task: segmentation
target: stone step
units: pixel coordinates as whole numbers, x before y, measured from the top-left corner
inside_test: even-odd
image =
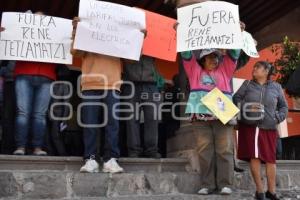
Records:
[[[118,199],[129,197],[149,196],[158,195],[171,195],[196,194],[200,186],[200,176],[198,173],[184,172],[150,172],[146,173],[142,172],[137,172],[118,174],[112,174],[100,173],[90,174],[67,171],[54,171],[40,170],[36,171],[28,170],[0,170],[0,198],[23,199],[83,199],[91,197],[103,199],[109,197],[114,197]],[[289,191],[286,195],[292,195],[295,199],[300,193],[299,177],[300,171],[295,171],[284,170],[278,172],[279,181],[278,190],[283,191]],[[253,185],[252,178],[247,170],[245,173],[235,173],[235,183],[234,188],[239,191],[231,198],[236,199],[250,197],[255,190]],[[218,195],[213,198],[220,199]],[[242,193],[240,191],[247,191]],[[181,197],[184,199],[187,197]]]
[[[296,160],[278,160],[276,166],[277,164],[277,171],[276,184],[278,189],[285,190],[295,190],[299,191],[299,196],[300,194],[300,161]],[[236,173],[235,176],[235,184],[236,188],[238,188],[242,190],[253,189],[255,188],[254,185],[249,168],[249,164],[245,162],[239,162],[239,166],[247,171],[240,173]],[[265,167],[263,164],[262,171],[263,179],[265,183],[267,182],[265,174]]]
[[[190,194],[182,194],[160,195],[141,195],[133,196],[111,197],[100,197],[102,198],[96,197],[98,198],[92,197],[82,197],[84,198],[77,197],[58,199],[49,198],[43,200],[254,200],[254,194],[248,191],[242,191],[238,190],[233,192],[233,194],[228,196],[220,195],[213,195],[203,196],[195,194],[194,195]],[[300,198],[299,192],[295,191],[279,191],[278,193],[281,198],[281,200],[299,200]],[[16,200],[16,198],[15,198],[9,197],[11,198],[5,198],[5,200]],[[29,199],[31,200],[31,198],[23,198],[23,200]]]
[[[216,195],[208,197],[201,197],[191,194],[196,194],[201,184],[200,174],[195,172],[190,171],[188,159],[130,159],[124,158],[120,159],[121,164],[125,169],[127,173],[117,174],[96,173],[94,174],[83,174],[78,172],[80,167],[83,163],[82,159],[77,157],[46,157],[24,156],[0,156],[0,199],[55,199],[66,200],[81,199],[126,200],[155,199],[164,200],[169,200],[228,199],[252,199],[254,188],[253,182],[246,163],[240,163],[240,166],[247,170],[243,173],[235,173],[234,188],[237,190],[233,196],[227,197]],[[277,187],[283,194],[291,199],[296,199],[300,194],[300,161],[279,161],[278,166]]]
[[[141,172],[116,174],[96,173],[93,174],[63,171],[31,171],[27,170],[23,171],[15,170],[9,171],[0,171],[0,197],[19,199],[43,199],[47,198],[54,199],[74,198],[97,197],[112,197],[127,196],[150,195],[156,195],[177,194],[184,193],[191,194],[195,193],[200,186],[200,179],[199,174],[182,172],[145,173]]]
[[[63,157],[41,156],[22,156],[4,155],[0,155],[0,170],[43,170],[74,171],[79,171],[80,168],[84,163],[81,157]],[[125,169],[126,172],[137,172],[141,171],[146,172],[186,172],[189,168],[189,160],[185,158],[168,158],[162,159],[140,158],[119,158],[120,165]]]

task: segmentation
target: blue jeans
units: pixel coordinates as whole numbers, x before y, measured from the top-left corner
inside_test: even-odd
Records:
[[[95,157],[96,153],[97,145],[97,134],[100,127],[85,127],[88,125],[105,125],[105,140],[103,160],[106,162],[112,158],[119,158],[120,154],[119,145],[119,121],[113,116],[113,112],[117,116],[120,114],[114,111],[112,107],[120,101],[119,96],[119,92],[115,90],[115,96],[112,90],[108,90],[106,95],[101,99],[96,97],[92,99],[87,98],[83,98],[83,105],[81,112],[82,112],[82,121],[84,125],[83,131],[84,143],[84,159],[87,159],[91,157]],[[82,94],[90,97],[103,95],[102,94],[106,91],[102,90],[90,90],[86,91],[83,91]],[[108,112],[103,112],[103,107],[96,105],[84,105],[84,104],[88,103],[94,104],[101,103],[106,106]],[[107,123],[102,123],[107,119]]]
[[[49,105],[51,96],[50,95],[50,86],[52,81],[45,77],[39,76],[21,75],[17,77],[15,83],[16,103],[17,107],[16,120],[16,128],[15,132],[16,146],[19,147],[26,147],[28,140],[28,132],[31,127],[32,133],[32,138],[31,145],[35,148],[43,146],[44,141],[44,137],[46,129],[46,115]]]

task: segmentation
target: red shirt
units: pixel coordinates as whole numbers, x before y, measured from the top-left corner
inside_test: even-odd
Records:
[[[49,63],[33,62],[21,61],[17,61],[16,64],[15,68],[14,73],[15,76],[22,75],[29,75],[44,76],[50,79],[55,80],[56,80],[56,72],[55,67],[56,69],[56,64]]]

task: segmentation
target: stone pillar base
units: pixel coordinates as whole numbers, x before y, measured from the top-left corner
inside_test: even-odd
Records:
[[[187,170],[195,172],[200,172],[200,168],[199,161],[198,153],[196,151],[198,136],[199,131],[208,131],[210,130],[206,127],[201,128],[197,127],[197,130],[193,127],[191,123],[184,123],[176,133],[177,134],[173,137],[168,139],[167,144],[167,156],[172,158],[177,157],[182,157],[187,158],[190,160],[191,168]]]

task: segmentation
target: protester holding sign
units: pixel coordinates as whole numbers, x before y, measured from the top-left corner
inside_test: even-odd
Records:
[[[5,60],[12,60],[33,61],[40,62],[59,63],[72,64],[72,57],[70,53],[70,46],[71,42],[70,37],[72,29],[71,20],[51,16],[32,14],[31,11],[26,13],[14,12],[3,12],[2,17],[1,26],[6,28],[6,31],[1,33],[0,46],[0,59]]]
[[[139,60],[141,53],[144,37],[140,30],[145,28],[145,14],[142,10],[110,2],[90,0],[81,0],[79,6],[79,17],[82,19],[78,25],[77,33],[75,38],[74,45],[76,49],[112,56],[134,60]]]
[[[197,4],[195,4],[179,8],[177,10],[178,21],[180,24],[177,31],[177,51],[181,52],[189,50],[193,50],[209,48],[239,49],[241,49],[243,45],[242,35],[241,31],[239,27],[239,13],[238,6],[227,2],[221,1],[208,1]]]
[[[250,167],[252,175],[256,185],[256,199],[263,200],[267,198],[273,200],[280,199],[275,195],[276,179],[276,145],[278,134],[276,129],[278,124],[286,119],[288,109],[284,94],[281,87],[278,83],[271,81],[271,76],[274,70],[273,66],[266,62],[260,61],[255,64],[252,74],[253,76],[253,80],[244,82],[233,98],[236,105],[238,105],[242,108],[241,119],[239,125],[238,150],[238,158],[250,162]],[[268,190],[265,194],[261,174],[261,163],[266,163],[266,172],[268,184]]]
[[[204,49],[202,50],[188,51],[181,53],[186,74],[189,80],[191,90],[186,109],[186,113],[190,113],[192,117],[192,122],[196,129],[199,130],[199,135],[197,151],[199,155],[202,179],[202,188],[197,192],[202,195],[208,195],[218,188],[221,193],[227,195],[232,193],[231,189],[233,182],[233,149],[232,136],[233,128],[230,124],[223,125],[208,109],[205,105],[201,103],[201,99],[216,87],[222,91],[228,98],[232,98],[231,96],[232,92],[231,81],[234,72],[236,68],[237,60],[240,54],[240,50],[228,50],[222,53],[220,50],[214,49]],[[207,127],[206,131],[200,130]]]
[[[75,56],[82,58],[82,68],[81,85],[83,102],[85,105],[81,110],[84,142],[84,153],[85,165],[81,167],[80,172],[86,172],[91,173],[99,171],[99,165],[95,159],[96,155],[97,134],[101,124],[100,119],[104,121],[105,131],[105,150],[103,158],[104,162],[103,168],[103,172],[116,173],[123,172],[123,168],[120,167],[116,160],[120,157],[120,152],[118,144],[119,124],[118,120],[115,115],[119,114],[116,112],[112,112],[114,105],[119,103],[119,97],[121,81],[121,63],[120,58],[82,51],[77,50],[72,47],[71,53]],[[73,23],[74,28],[72,33],[74,39],[79,18],[74,18]],[[99,104],[104,106],[104,108],[100,110]]]
[[[50,86],[52,81],[56,79],[56,65],[51,63],[30,62],[24,61],[17,61],[16,64],[14,73],[15,77],[15,86],[17,110],[15,126],[16,126],[15,134],[16,144],[17,149],[14,152],[15,155],[24,155],[28,143],[29,141],[34,148],[33,153],[35,155],[47,155],[47,153],[41,149],[44,145],[44,137],[46,130],[46,115],[49,105],[51,97],[50,94]],[[32,140],[28,141],[28,134],[31,127],[32,133]],[[42,11],[35,14],[43,15]]]

